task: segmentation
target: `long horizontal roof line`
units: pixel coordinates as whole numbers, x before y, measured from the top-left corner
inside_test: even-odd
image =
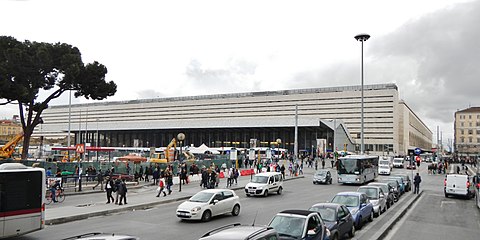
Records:
[[[270,91],[250,92],[236,93],[220,94],[204,95],[192,96],[174,97],[160,98],[142,99],[136,100],[114,101],[106,101],[91,103],[77,104],[73,105],[77,107],[86,106],[96,106],[114,104],[127,104],[142,103],[161,102],[182,101],[225,98],[248,97],[269,96],[286,95],[299,94],[318,93],[322,92],[326,93],[331,92],[356,91],[361,91],[361,85],[356,85],[352,86],[329,87],[323,88],[314,88],[300,89],[284,90]],[[395,83],[389,83],[387,84],[380,84],[364,85],[364,90],[373,90],[392,89],[399,90]],[[49,108],[62,108],[69,105],[53,105]]]

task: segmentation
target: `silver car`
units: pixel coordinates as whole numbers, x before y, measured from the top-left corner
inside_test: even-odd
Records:
[[[387,197],[384,193],[381,187],[375,186],[360,186],[357,191],[360,192],[365,193],[372,204],[373,205],[374,215],[377,217],[381,215],[381,213],[385,212],[387,208],[387,206],[386,201],[387,203],[386,197]]]

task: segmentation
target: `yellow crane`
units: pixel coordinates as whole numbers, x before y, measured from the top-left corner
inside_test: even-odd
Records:
[[[22,132],[18,134],[14,137],[14,138],[4,145],[5,146],[0,147],[0,160],[11,158],[15,150],[16,145],[22,140],[23,136],[23,132]]]
[[[174,161],[175,156],[176,144],[176,138],[173,138],[164,151],[165,152],[159,153],[153,153],[151,159],[150,157],[150,162],[159,163],[166,163]]]

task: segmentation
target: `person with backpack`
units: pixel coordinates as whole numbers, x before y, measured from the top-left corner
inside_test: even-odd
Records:
[[[122,202],[123,187],[122,184],[121,177],[120,177],[115,180],[113,191],[116,192],[115,203],[116,204],[123,205]],[[119,202],[120,199],[120,204]]]
[[[122,201],[123,199],[123,204],[127,204],[127,200],[126,196],[127,192],[127,186],[125,180],[126,179],[122,179],[121,185],[120,186],[122,189],[120,201],[119,205],[122,205]]]
[[[162,192],[164,197],[167,195],[164,188],[165,188],[165,185],[164,178],[162,178],[159,180],[158,195],[157,193],[156,197],[159,197]]]

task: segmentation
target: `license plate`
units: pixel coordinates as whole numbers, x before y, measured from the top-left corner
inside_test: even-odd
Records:
[[[179,215],[184,216],[188,215],[187,214],[183,212],[180,212]]]

